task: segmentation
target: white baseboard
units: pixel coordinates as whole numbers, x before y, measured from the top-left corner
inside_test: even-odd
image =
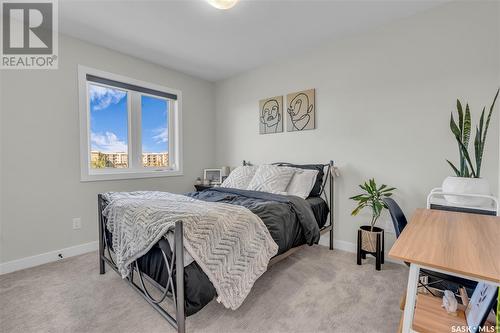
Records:
[[[66,248],[45,253],[29,257],[19,259],[3,263],[0,263],[0,275],[36,266],[60,260],[64,258],[71,257],[98,250],[98,241],[87,243]],[[341,240],[334,240],[334,248],[340,250],[353,253],[356,253],[357,247],[355,243],[353,243]],[[329,246],[329,238],[326,236],[321,238],[319,243],[320,245]],[[402,264],[402,262],[394,260],[388,257],[386,252],[385,261]],[[58,256],[61,254],[62,258]]]
[[[334,249],[336,249],[352,253],[356,253],[357,251],[357,245],[354,243],[349,242],[341,240],[334,239]],[[320,245],[329,246],[329,239],[328,234],[326,234],[320,239],[319,243]],[[393,258],[388,257],[388,252],[385,252],[385,258],[384,256],[385,261],[398,264],[404,264],[404,262],[392,259]]]
[[[93,241],[95,242],[91,242],[70,247],[45,253],[29,257],[27,257],[3,263],[0,263],[0,275],[24,269],[60,260],[64,258],[71,257],[90,252],[98,250],[98,241]],[[62,257],[58,256],[61,255]]]

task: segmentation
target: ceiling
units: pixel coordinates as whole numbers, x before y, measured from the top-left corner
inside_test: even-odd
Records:
[[[113,1],[71,0],[60,0],[59,5],[60,31],[65,34],[131,55],[208,80],[217,81],[283,58],[303,53],[328,41],[346,34],[362,31],[390,21],[406,17],[438,5],[444,1],[411,1],[407,0],[391,1],[330,1],[242,0],[232,9],[225,11],[213,8],[205,0],[157,1],[139,1],[117,0]]]

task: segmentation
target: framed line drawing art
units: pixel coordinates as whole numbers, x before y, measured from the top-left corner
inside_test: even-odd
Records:
[[[479,282],[476,287],[473,293],[465,312],[467,323],[470,329],[470,332],[475,333],[480,331],[479,327],[484,324],[489,311],[491,310],[498,288],[494,285],[488,284],[483,282]]]
[[[264,99],[259,101],[259,133],[261,134],[278,133],[283,132],[283,96],[277,96]]]
[[[309,89],[311,90],[306,90],[288,94],[286,99],[287,115],[287,131],[299,131],[315,129],[315,89]]]

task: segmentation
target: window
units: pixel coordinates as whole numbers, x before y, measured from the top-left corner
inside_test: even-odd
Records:
[[[169,146],[168,131],[169,100],[161,99],[156,97],[143,95],[141,96],[142,143],[142,163],[144,167],[167,167],[169,162],[168,157]]]
[[[180,131],[181,95],[179,91],[84,67],[79,65],[81,161],[81,181],[154,177],[182,174]]]
[[[128,168],[128,139],[129,135],[128,128],[128,92],[123,90],[90,83],[87,86],[88,102],[88,106],[90,114],[90,168],[94,169],[115,168]]]

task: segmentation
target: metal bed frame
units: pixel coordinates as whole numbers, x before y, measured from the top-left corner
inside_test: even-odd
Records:
[[[182,221],[175,222],[174,237],[174,248],[172,252],[166,242],[159,241],[158,246],[162,254],[168,273],[167,283],[165,287],[141,271],[137,260],[130,265],[130,274],[126,279],[130,286],[135,290],[173,327],[180,333],[185,333],[185,322],[186,318],[184,304],[185,299],[184,292],[184,269],[183,246],[183,226]],[[328,164],[324,164],[326,171],[321,188],[320,196],[325,200],[330,210],[329,217],[329,224],[320,229],[321,234],[329,233],[329,249],[333,251],[334,229],[334,180],[337,170],[332,160]],[[105,274],[105,265],[107,264],[121,276],[111,254],[112,250],[107,242],[106,231],[106,219],[103,215],[103,211],[107,203],[102,195],[98,193],[98,214],[99,236],[99,262],[100,274]],[[303,246],[299,246],[290,249],[286,252],[271,259],[269,266],[270,266],[284,259]],[[171,314],[161,305],[167,298],[171,300],[176,314]],[[146,287],[145,280],[161,293],[160,298],[154,298]],[[273,164],[286,166],[290,163],[275,163]],[[173,252],[169,261],[166,253]],[[174,270],[174,264],[176,269],[175,280],[175,285],[173,276]],[[133,280],[135,275],[137,275],[139,284]],[[251,165],[248,161],[243,161],[243,165]],[[327,195],[326,190],[327,183],[329,195]]]

